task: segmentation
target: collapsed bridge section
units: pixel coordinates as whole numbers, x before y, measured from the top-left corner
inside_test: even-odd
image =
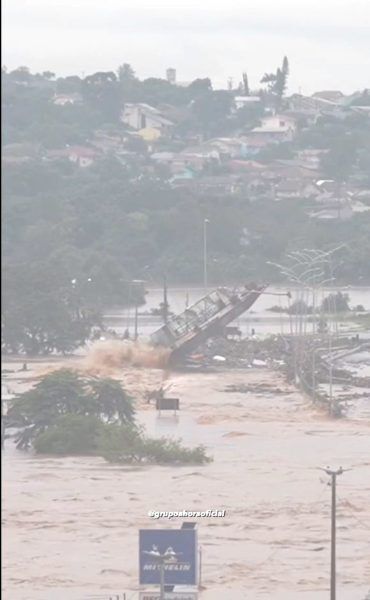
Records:
[[[182,313],[172,317],[158,330],[151,335],[151,343],[155,346],[160,346],[172,349],[170,361],[174,363],[180,361],[211,337],[222,334],[226,326],[248,310],[256,301],[268,285],[257,285],[251,282],[240,289],[218,288],[205,296],[189,307]]]

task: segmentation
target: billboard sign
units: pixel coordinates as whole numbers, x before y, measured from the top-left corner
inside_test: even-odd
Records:
[[[156,556],[161,555],[168,554],[169,559],[164,561],[164,581],[166,585],[197,585],[197,531],[194,529],[168,529],[162,530],[157,529],[153,530],[139,530],[139,583],[142,585],[160,585],[160,563]]]
[[[160,411],[163,410],[172,410],[176,411],[179,410],[179,399],[177,398],[158,398],[156,402],[156,409]]]

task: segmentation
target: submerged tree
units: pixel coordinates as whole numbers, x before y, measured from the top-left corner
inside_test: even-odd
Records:
[[[20,430],[16,437],[17,447],[24,450],[33,448],[39,453],[61,455],[88,455],[101,456],[112,462],[127,463],[201,464],[209,461],[203,446],[188,449],[182,445],[181,441],[164,438],[158,439],[149,438],[135,422],[135,412],[132,399],[122,387],[119,382],[109,378],[100,379],[92,377],[85,377],[70,369],[61,369],[47,375],[32,389],[16,397],[8,412],[7,418],[8,426],[16,427]]]
[[[89,303],[85,293],[81,290],[74,287],[65,270],[59,267],[49,259],[48,260],[26,264],[8,265],[4,272],[5,286],[3,313],[2,346],[5,351],[11,353],[24,353],[32,355],[41,354],[48,354],[55,351],[65,353],[70,351],[83,344],[89,338],[93,326],[100,323],[99,311]],[[45,253],[46,255],[47,241],[44,237]]]
[[[350,298],[348,294],[340,292],[332,293],[327,296],[323,301],[321,305],[321,311],[324,313],[349,312],[350,308],[349,304]]]
[[[32,389],[16,397],[8,413],[8,420],[15,426],[23,428],[17,439],[18,447],[22,449],[29,448],[39,435],[55,424],[59,417],[67,415],[78,415],[84,417],[94,417],[108,423],[124,423],[134,425],[134,412],[132,400],[118,382],[108,379],[85,378],[71,369],[60,369],[47,375]]]

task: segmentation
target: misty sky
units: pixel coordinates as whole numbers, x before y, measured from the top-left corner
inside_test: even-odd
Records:
[[[347,92],[370,86],[370,0],[197,0],[175,0],[164,2],[152,0],[3,0],[3,62],[10,70],[20,65],[27,65],[34,71],[52,70],[58,74],[87,74],[100,70],[114,70],[124,62],[130,63],[139,77],[164,76],[166,67],[176,67],[179,81],[190,81],[197,77],[211,76],[215,87],[225,86],[230,76],[237,85],[244,70],[248,72],[251,87],[257,86],[263,73],[275,70],[284,55],[288,56],[291,65],[290,90],[308,93],[321,89],[340,89]]]

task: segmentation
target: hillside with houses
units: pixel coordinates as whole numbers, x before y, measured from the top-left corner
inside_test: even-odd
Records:
[[[338,90],[321,90],[309,96],[288,92],[289,64],[286,56],[274,72],[261,74],[261,81],[249,82],[247,73],[241,74],[241,84],[215,90],[207,77],[190,82],[178,81],[175,69],[168,69],[164,76],[140,80],[127,63],[114,72],[98,72],[88,76],[58,77],[50,72],[34,73],[24,66],[10,72],[3,68],[3,147],[5,236],[4,253],[6,267],[9,322],[18,326],[20,313],[31,312],[37,328],[37,309],[43,302],[60,304],[60,315],[66,315],[62,297],[73,303],[70,281],[82,281],[79,297],[95,315],[105,306],[129,301],[127,282],[135,278],[158,283],[165,274],[170,282],[181,284],[202,282],[202,235],[204,219],[208,219],[209,284],[233,283],[252,279],[276,281],[279,275],[269,262],[283,260],[287,252],[309,247],[326,249],[341,245],[333,270],[336,282],[360,285],[370,283],[370,90],[365,88],[348,95]],[[34,297],[34,304],[19,307],[20,297]]]
[[[310,218],[328,221],[350,219],[355,214],[367,210],[370,195],[369,138],[370,94],[367,88],[347,96],[336,90],[319,91],[310,96],[297,94],[285,95],[289,71],[289,62],[281,91],[276,90],[277,79],[275,74],[265,74],[261,81],[266,83],[255,91],[250,91],[247,75],[236,89],[214,90],[209,79],[199,79],[189,84],[176,83],[176,70],[168,69],[165,79],[155,78],[139,81],[129,65],[123,65],[118,72],[98,73],[82,79],[76,76],[57,78],[50,72],[33,75],[24,67],[3,75],[5,115],[3,157],[5,165],[14,168],[26,164],[56,165],[66,161],[79,168],[89,168],[106,159],[114,159],[124,169],[131,169],[143,176],[160,178],[172,188],[183,188],[194,194],[215,196],[243,194],[247,201],[255,201],[262,197],[278,201],[283,199],[312,200],[307,213]]]

